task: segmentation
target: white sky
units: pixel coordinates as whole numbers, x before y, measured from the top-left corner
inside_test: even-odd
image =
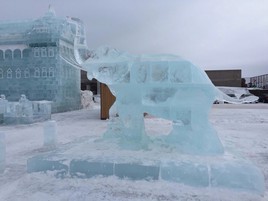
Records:
[[[0,20],[15,20],[36,18],[42,16],[47,10],[50,3],[56,11],[57,16],[62,17],[68,16],[77,17],[85,22],[87,33],[87,40],[89,48],[93,49],[99,46],[107,45],[136,54],[149,53],[171,53],[181,56],[204,69],[242,69],[242,76],[246,77],[268,73],[268,0],[71,0],[0,0]]]

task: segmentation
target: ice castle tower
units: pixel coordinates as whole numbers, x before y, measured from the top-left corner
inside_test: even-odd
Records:
[[[18,101],[22,93],[25,94],[29,100],[33,101],[44,100],[53,101],[52,108],[52,112],[59,112],[78,109],[80,106],[80,75],[81,69],[80,64],[85,60],[87,49],[85,31],[83,23],[80,19],[70,17],[62,18],[56,17],[54,10],[50,5],[48,11],[41,17],[37,19],[7,22],[0,22],[0,94],[5,94],[7,101]]]

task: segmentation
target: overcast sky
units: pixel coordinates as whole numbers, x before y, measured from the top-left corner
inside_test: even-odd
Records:
[[[32,19],[42,16],[47,10],[50,3],[53,6],[57,16],[61,17],[70,16],[79,18],[86,24],[87,37],[87,41],[89,48],[93,49],[99,46],[107,45],[136,54],[149,53],[169,53],[179,55],[206,70],[219,69],[242,69],[242,76],[247,77],[268,73],[268,0],[71,0],[0,0],[0,20],[9,20]]]

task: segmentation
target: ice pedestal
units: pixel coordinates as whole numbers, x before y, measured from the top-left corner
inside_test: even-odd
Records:
[[[45,122],[43,131],[44,141],[44,146],[47,147],[51,148],[56,147],[57,139],[57,126],[56,121],[48,121],[46,122]]]
[[[69,170],[69,169],[68,165],[64,164],[65,160],[55,158],[51,159],[50,160],[51,156],[49,155],[39,155],[41,156],[36,156],[27,160],[27,171],[28,173],[35,172],[39,172],[56,171],[55,176],[58,177],[62,177],[66,176]]]
[[[147,179],[152,180],[159,180],[160,168],[159,166],[155,166],[151,165],[151,166],[139,164],[131,163],[120,163],[96,161],[80,160],[72,160],[70,164],[70,173],[72,176],[88,178],[100,175],[105,176],[116,176],[120,178],[127,178],[135,180]]]
[[[232,189],[260,194],[264,194],[264,178],[259,169],[249,162],[243,159],[236,157],[231,154],[227,153],[221,155],[207,156],[187,155],[162,149],[154,149],[145,151],[135,150],[129,150],[123,149],[118,146],[106,141],[101,141],[97,142],[91,139],[81,139],[80,142],[63,145],[52,151],[28,159],[27,164],[27,172],[39,172],[54,171],[56,177],[67,177],[90,178],[98,176],[117,176],[118,178],[136,180],[150,180],[176,182],[187,185],[196,187]]]
[[[223,187],[228,186],[229,188],[233,188],[237,189],[241,188],[241,186],[246,190],[253,190],[258,192],[262,194],[265,190],[264,179],[262,172],[256,167],[252,164],[249,163],[245,161],[237,161],[237,163],[233,163],[230,161],[225,162],[227,163],[212,164],[210,168],[210,174],[211,186],[216,187]]]

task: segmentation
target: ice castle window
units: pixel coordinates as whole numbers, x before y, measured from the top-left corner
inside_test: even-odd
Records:
[[[67,54],[67,49],[64,45],[63,48],[63,54]]]
[[[5,59],[10,59],[11,61],[12,57],[12,51],[9,49],[5,51]]]
[[[0,51],[0,60],[3,60],[4,58],[4,53],[1,49]]]
[[[18,69],[16,69],[16,77],[17,79],[21,78],[21,71],[18,67]]]
[[[66,69],[66,78],[69,78],[69,71],[70,70]]]
[[[7,77],[8,79],[12,78],[12,70],[9,68],[7,71]]]
[[[29,78],[30,77],[30,73],[28,68],[27,67],[24,71],[24,76],[25,78]]]
[[[4,70],[0,69],[0,79],[3,79],[3,71]]]
[[[49,70],[49,77],[54,77],[54,68],[50,67]]]
[[[80,44],[85,44],[85,39],[84,38],[80,38]]]
[[[61,54],[65,53],[64,52],[64,50],[62,46],[61,45],[60,50]]]
[[[47,70],[44,66],[42,69],[42,77],[47,77]]]
[[[42,33],[47,33],[48,32],[48,28],[46,27],[42,27],[38,28],[37,32]]]
[[[21,57],[21,50],[17,49],[15,49],[13,53],[14,57],[14,59],[20,59]]]
[[[36,78],[40,77],[40,69],[39,68],[35,68],[34,75],[34,77],[38,77]]]
[[[28,49],[24,49],[22,52],[23,58],[25,58],[29,57],[30,53],[30,50]]]
[[[34,47],[34,57],[39,57],[40,55],[40,50],[37,46],[35,49]]]
[[[159,65],[155,65],[154,68],[150,69],[152,70],[152,80],[156,82],[163,82],[168,80],[168,72],[169,68],[167,66],[169,65],[165,65],[164,61],[162,65],[161,64]]]
[[[48,51],[48,56],[50,57],[54,57],[54,49],[53,48],[49,48]]]
[[[44,46],[41,50],[41,56],[43,57],[47,57],[47,51],[45,47]]]
[[[69,69],[66,69],[66,77],[69,78]]]

